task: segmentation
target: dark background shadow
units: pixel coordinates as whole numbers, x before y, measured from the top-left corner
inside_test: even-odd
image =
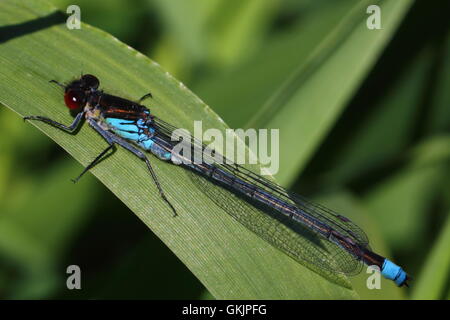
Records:
[[[60,24],[65,22],[67,18],[62,12],[58,11],[54,11],[54,12],[44,17],[39,18],[18,24],[5,26],[0,27],[0,43],[3,43],[15,38],[41,30],[45,29],[54,25]]]

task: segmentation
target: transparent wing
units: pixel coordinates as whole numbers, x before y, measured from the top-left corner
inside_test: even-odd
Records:
[[[313,230],[281,213],[274,208],[242,194],[231,188],[225,183],[213,180],[209,177],[194,170],[190,169],[186,171],[196,186],[214,202],[239,222],[258,235],[299,262],[305,263],[310,267],[317,266],[324,270],[343,273],[349,275],[361,272],[362,264],[358,258],[333,242],[329,241]],[[219,168],[287,203],[294,205],[304,212],[349,238],[364,248],[369,244],[367,238],[362,230],[348,219],[322,206],[313,203],[293,193],[286,190],[277,184],[237,164],[218,163],[214,163],[212,158],[202,151],[207,147],[190,136],[186,137],[190,142],[190,154],[191,158],[200,152],[210,167]],[[155,117],[154,122],[156,134],[153,140],[163,148],[169,151],[181,141],[171,141],[172,133],[176,128]]]

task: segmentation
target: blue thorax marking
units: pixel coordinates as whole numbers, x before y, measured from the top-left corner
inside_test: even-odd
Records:
[[[121,137],[135,142],[141,147],[146,150],[150,151],[154,154],[161,159],[166,160],[171,160],[171,153],[163,149],[155,143],[151,138],[155,134],[155,129],[147,125],[143,119],[136,120],[129,120],[117,118],[105,118],[105,121],[109,126],[113,132]],[[143,133],[146,128],[149,133]]]
[[[129,120],[117,118],[105,118],[105,123],[107,123],[110,128],[118,135],[126,139],[134,141],[138,143],[140,142],[149,140],[154,133],[154,129],[146,125],[144,120],[140,119],[136,121],[134,120]],[[148,129],[148,133],[144,133],[144,129]]]

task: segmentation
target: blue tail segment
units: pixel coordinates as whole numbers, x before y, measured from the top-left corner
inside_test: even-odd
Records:
[[[386,278],[392,280],[399,286],[406,285],[407,287],[407,281],[409,278],[406,272],[400,267],[391,261],[387,259],[385,259],[385,260],[382,267],[381,274]]]

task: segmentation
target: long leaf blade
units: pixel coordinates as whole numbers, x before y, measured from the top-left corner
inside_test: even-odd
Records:
[[[92,173],[126,204],[173,251],[204,284],[216,298],[355,298],[354,291],[332,283],[305,268],[277,250],[233,220],[194,189],[181,168],[152,159],[155,169],[166,192],[179,211],[179,217],[172,219],[170,211],[160,198],[143,162],[120,148],[115,154],[93,169]],[[48,116],[65,123],[72,121],[63,106],[61,89],[48,84],[49,79],[67,81],[76,77],[82,72],[96,74],[102,81],[102,87],[111,92],[133,99],[151,91],[155,97],[150,106],[155,114],[180,127],[191,128],[194,119],[202,119],[204,127],[212,127],[225,130],[226,126],[201,100],[149,59],[106,33],[84,24],[81,30],[67,30],[60,15],[44,2],[20,1],[8,0],[0,4],[0,25],[2,37],[0,60],[3,66],[0,72],[0,102],[22,116],[34,114]],[[103,140],[85,125],[76,136],[64,134],[57,130],[36,122],[37,127],[60,145],[77,160],[85,165],[106,146]]]

